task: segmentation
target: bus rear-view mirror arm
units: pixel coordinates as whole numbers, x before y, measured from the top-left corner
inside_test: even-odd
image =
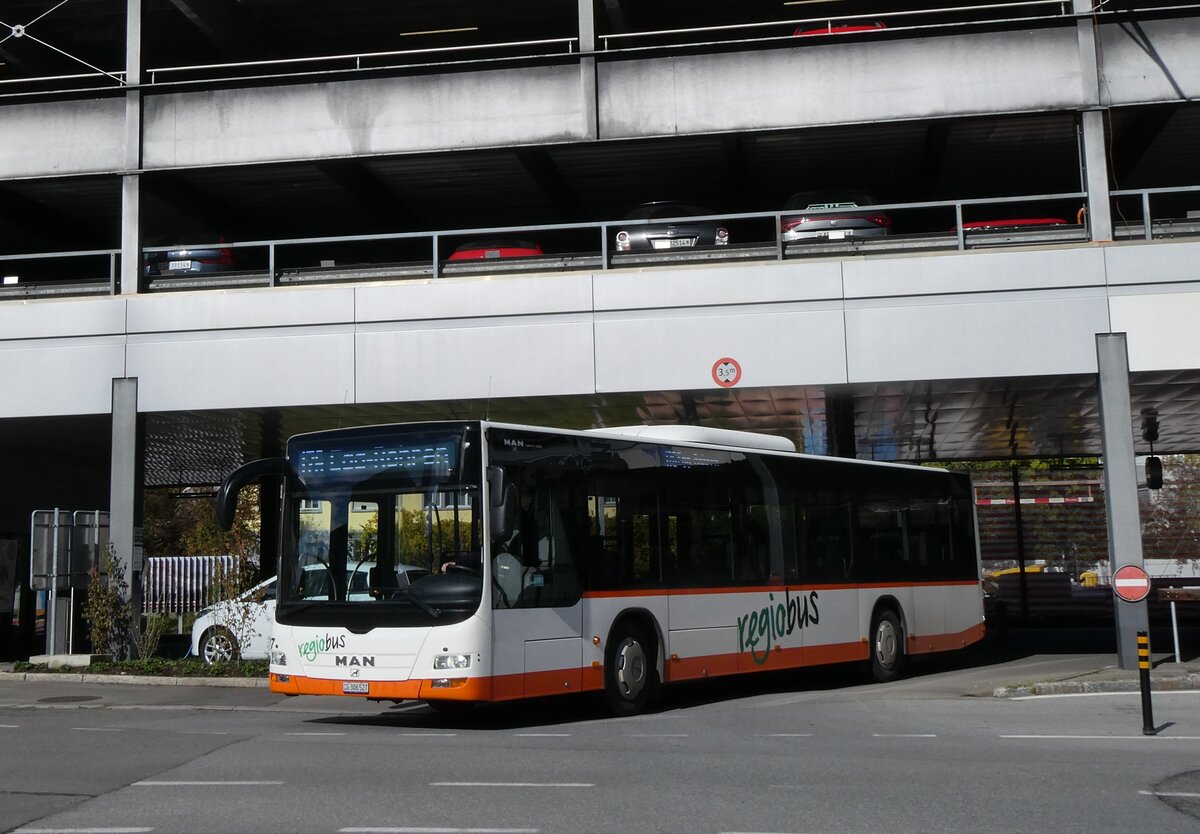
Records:
[[[490,498],[489,506],[491,534],[493,541],[507,541],[511,535],[516,513],[518,497],[516,487],[506,479],[503,469],[497,466],[490,466],[487,473]]]
[[[286,458],[277,457],[256,460],[243,464],[225,478],[218,490],[215,501],[215,510],[217,522],[222,529],[228,531],[232,527],[237,507],[238,497],[242,488],[252,481],[264,476],[282,476],[288,473],[289,465]]]

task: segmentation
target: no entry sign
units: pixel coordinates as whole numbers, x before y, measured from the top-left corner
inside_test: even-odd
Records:
[[[1113,576],[1113,589],[1116,596],[1122,600],[1135,603],[1144,600],[1150,592],[1150,578],[1143,568],[1132,565],[1127,565],[1118,569]]]

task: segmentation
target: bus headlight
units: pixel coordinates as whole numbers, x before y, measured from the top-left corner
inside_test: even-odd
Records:
[[[471,659],[470,655],[464,654],[454,654],[452,655],[439,655],[434,657],[434,669],[444,670],[445,669],[464,669],[470,667]]]

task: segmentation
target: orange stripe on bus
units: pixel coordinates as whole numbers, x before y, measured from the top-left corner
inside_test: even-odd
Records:
[[[466,679],[466,684],[452,688],[435,688],[431,679],[400,681],[369,681],[368,692],[349,695],[383,700],[503,701],[584,691],[598,691],[604,689],[604,669],[599,664],[584,667]],[[787,648],[775,646],[758,663],[754,654],[748,651],[684,658],[673,656],[664,662],[664,678],[667,683],[748,672],[774,670],[868,660],[868,643],[863,641]],[[907,653],[914,654],[962,648],[983,638],[985,626],[981,623],[948,635],[909,635]],[[346,695],[342,690],[343,681],[272,673],[270,677],[270,691],[291,695]]]
[[[906,650],[907,654],[918,654],[959,649],[983,639],[985,631],[984,623],[980,623],[958,632],[949,634],[925,635],[909,635]]]

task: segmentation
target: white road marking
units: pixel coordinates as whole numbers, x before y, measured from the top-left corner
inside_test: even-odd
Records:
[[[420,827],[347,827],[339,829],[339,834],[538,834],[539,829],[470,828]]]
[[[560,787],[575,788],[588,788],[595,787],[595,783],[548,783],[526,782],[434,782],[429,785],[435,787],[521,787],[554,788]]]
[[[284,735],[293,736],[344,736],[347,734],[343,732],[288,732]]]
[[[813,733],[770,733],[768,734],[756,734],[757,737],[795,738],[806,737],[812,737]]]
[[[878,738],[937,738],[937,734],[890,734],[872,733],[873,737]]]
[[[571,733],[516,733],[516,737],[570,737]]]
[[[133,786],[161,786],[165,787],[182,786],[276,786],[283,785],[284,781],[256,780],[208,781],[194,780],[144,780],[132,783]]]
[[[13,728],[19,728],[19,725],[4,724],[0,724],[0,728],[12,729]]]
[[[649,733],[647,734],[626,734],[626,737],[633,738],[684,738],[688,737],[688,734],[677,734],[655,733]]]
[[[1200,736],[1132,735],[1078,735],[1026,734],[1015,734],[1011,735],[1000,735],[999,738],[1010,739],[1082,740],[1163,740],[1167,741],[1176,740],[1183,740],[1200,741]]]
[[[418,732],[408,732],[404,733],[400,733],[397,735],[404,737],[453,737],[457,735],[457,733]]]
[[[1159,797],[1180,798],[1200,798],[1200,793],[1176,792],[1160,792],[1141,790],[1137,792],[1142,795]]]
[[[228,735],[229,733],[225,731],[177,731],[181,734],[213,735]]]
[[[93,732],[111,732],[115,733],[124,731],[120,728],[105,728],[83,727],[72,727],[72,731]]]
[[[12,834],[142,834],[153,831],[153,827],[106,827],[102,828],[64,828],[60,829],[38,828],[18,828]]]

